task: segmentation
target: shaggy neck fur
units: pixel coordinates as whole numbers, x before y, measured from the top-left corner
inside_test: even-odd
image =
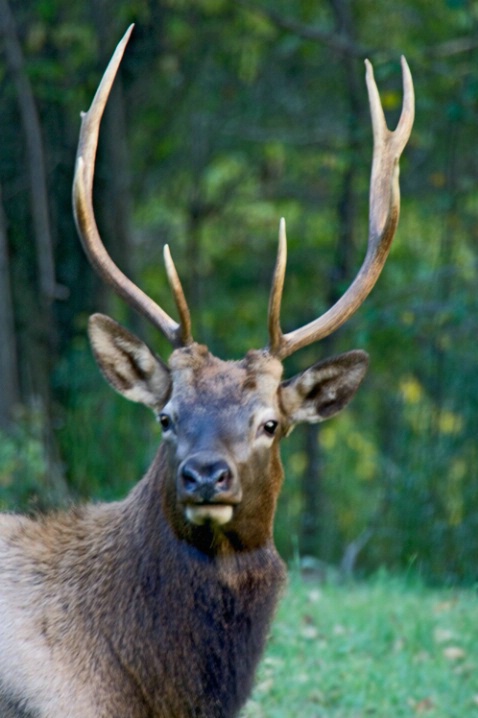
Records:
[[[84,711],[84,718],[234,718],[248,698],[286,571],[270,537],[260,545],[234,550],[231,539],[205,529],[200,543],[194,545],[187,535],[181,536],[165,521],[163,483],[166,450],[162,446],[148,473],[124,501],[75,509],[66,514],[36,521],[19,517],[9,538],[9,570],[22,577],[28,595],[32,622],[41,628],[42,643],[51,655],[63,654],[62,671],[85,697],[85,705],[94,704],[93,712]],[[37,696],[22,704],[36,716],[49,717],[58,713],[44,711]],[[21,586],[14,599],[21,600]]]

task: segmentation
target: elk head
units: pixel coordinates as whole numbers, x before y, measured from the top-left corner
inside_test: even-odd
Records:
[[[263,539],[264,527],[270,536],[276,500],[282,477],[277,443],[299,422],[318,422],[333,416],[351,400],[366,372],[368,357],[363,351],[353,351],[318,363],[292,379],[282,380],[282,360],[301,348],[332,333],[354,313],[372,289],[386,261],[399,218],[398,162],[412,129],[414,113],[413,86],[408,66],[402,58],[404,103],[397,129],[391,133],[386,125],[370,62],[366,74],[374,136],[368,248],[362,267],[348,290],[325,314],[306,325],[284,335],[279,321],[286,262],[285,220],[280,221],[278,253],[269,304],[269,344],[265,349],[250,351],[242,361],[226,362],[212,356],[206,348],[193,341],[188,306],[167,245],[164,252],[166,271],[180,319],[177,323],[125,276],[113,262],[102,244],[94,217],[92,194],[96,150],[102,114],[132,27],[119,44],[104,75],[89,111],[83,116],[73,190],[75,219],[83,245],[92,265],[110,286],[163,333],[174,349],[167,365],[136,337],[107,316],[96,314],[90,318],[89,333],[96,360],[109,383],[126,398],[145,404],[155,412],[162,427],[168,465],[165,507],[176,529],[186,536],[203,524],[236,535],[250,547]]]

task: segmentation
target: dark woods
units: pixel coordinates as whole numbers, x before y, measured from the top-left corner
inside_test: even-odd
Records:
[[[166,272],[179,317],[177,322],[120,270],[105,249],[95,218],[93,188],[100,121],[131,31],[131,26],[112,56],[88,112],[83,113],[73,183],[73,207],[76,226],[89,261],[102,280],[161,333],[174,350],[166,364],[143,341],[109,317],[95,312],[87,322],[93,355],[105,378],[118,393],[153,410],[162,428],[163,441],[146,476],[122,501],[97,503],[33,518],[5,513],[0,518],[0,711],[12,718],[66,716],[73,718],[235,718],[248,698],[285,573],[273,539],[273,524],[283,477],[278,444],[299,423],[320,423],[340,412],[354,396],[368,369],[368,354],[358,349],[318,362],[290,379],[283,380],[282,360],[338,330],[363,303],[381,274],[397,227],[400,204],[398,164],[413,127],[414,93],[409,67],[402,57],[403,107],[395,132],[387,129],[371,63],[367,62],[366,78],[373,132],[368,248],[361,269],[341,298],[327,311],[308,323],[284,334],[281,323],[281,306],[287,255],[285,221],[280,222],[278,249],[268,308],[268,343],[260,350],[250,349],[241,361],[223,361],[193,339],[189,307],[168,247],[163,248]]]
[[[394,126],[402,100],[398,55],[406,54],[417,85],[418,109],[414,132],[402,166],[402,220],[392,257],[379,284],[355,318],[324,347],[307,349],[287,362],[288,377],[322,357],[359,346],[371,355],[372,367],[366,388],[339,420],[292,434],[285,449],[287,475],[276,524],[276,539],[283,557],[307,553],[360,572],[385,564],[395,568],[415,567],[434,580],[475,580],[478,453],[476,441],[476,226],[476,108],[477,104],[476,17],[468,4],[411,1],[403,3],[269,3],[176,2],[73,5],[0,1],[0,123],[2,140],[0,150],[0,499],[3,508],[44,509],[91,496],[108,499],[125,495],[144,469],[159,439],[142,408],[115,399],[99,382],[86,340],[87,315],[99,309],[111,313],[162,349],[161,343],[93,277],[77,240],[72,218],[70,192],[81,108],[86,108],[117,39],[131,20],[138,23],[105,116],[96,179],[97,219],[106,243],[120,267],[175,316],[161,268],[163,243],[170,243],[192,311],[195,334],[220,356],[239,356],[266,343],[265,319],[278,216],[287,216],[290,252],[283,320],[284,329],[299,326],[330,306],[355,274],[365,249],[371,135],[363,77],[365,56],[373,62],[390,127]]]

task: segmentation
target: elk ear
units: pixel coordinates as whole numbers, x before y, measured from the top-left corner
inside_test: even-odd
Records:
[[[99,367],[106,379],[114,389],[127,398],[133,401],[142,403],[154,410],[162,408],[167,401],[170,393],[171,383],[169,368],[138,338],[109,317],[101,314],[94,314],[89,318],[88,331],[94,356]]]
[[[281,387],[281,402],[292,425],[302,422],[316,423],[327,419],[341,411],[351,400],[361,383],[366,373],[368,365],[368,356],[364,351],[356,350],[320,362],[293,378],[283,383]]]

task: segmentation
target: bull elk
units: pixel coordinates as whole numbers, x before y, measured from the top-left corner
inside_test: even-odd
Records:
[[[116,48],[81,127],[73,191],[76,224],[90,263],[108,284],[165,335],[174,349],[167,365],[136,337],[107,316],[96,314],[89,320],[89,334],[94,356],[108,382],[124,397],[152,408],[162,428],[163,440],[148,472],[124,500],[107,504],[82,505],[65,512],[35,519],[3,514],[0,523],[0,713],[3,718],[229,718],[237,716],[249,693],[286,572],[273,543],[273,519],[283,476],[278,444],[298,422],[319,422],[336,414],[350,401],[366,373],[368,358],[364,351],[353,351],[322,361],[291,379],[282,380],[282,360],[301,348],[330,334],[346,321],[370,293],[387,258],[399,217],[398,163],[413,125],[414,103],[412,79],[407,64],[402,60],[404,102],[396,131],[387,128],[371,66],[365,62],[374,138],[368,247],[362,267],[350,287],[331,309],[305,326],[284,334],[279,319],[286,260],[285,223],[280,223],[278,255],[272,283],[268,318],[269,344],[265,349],[249,351],[241,361],[223,362],[193,340],[187,303],[169,249],[165,248],[166,271],[179,316],[177,323],[125,276],[106,253],[95,222],[92,197],[95,157],[102,114],[132,27]]]

